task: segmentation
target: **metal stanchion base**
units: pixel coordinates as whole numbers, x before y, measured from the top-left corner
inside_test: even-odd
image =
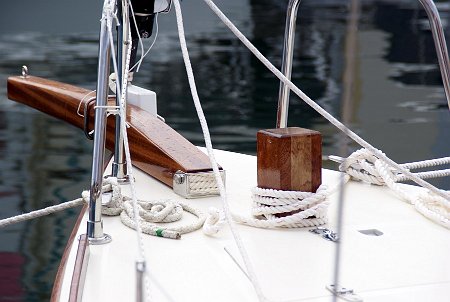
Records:
[[[129,183],[130,179],[129,180],[129,175],[126,174],[126,163],[122,163],[118,164],[114,162],[112,165],[112,175],[110,175],[104,178],[110,177],[114,177],[117,178],[118,183],[123,184]]]
[[[87,221],[87,232],[89,243],[93,245],[97,245],[106,244],[112,241],[112,237],[109,235],[105,233],[103,233],[103,222],[101,221]]]
[[[125,176],[119,178],[118,176],[117,179],[117,180],[119,184],[126,184],[130,182],[130,178],[129,175],[125,175]]]
[[[105,177],[104,175],[104,179],[111,178],[109,177],[114,177],[116,178],[118,183],[121,184],[128,184],[130,181],[130,176],[128,175],[122,176],[124,177],[119,177],[111,175],[106,175]]]
[[[107,234],[103,234],[103,236],[96,238],[97,237],[89,238],[88,237],[89,243],[89,244],[94,245],[100,245],[110,243],[112,241],[112,237],[111,236]]]

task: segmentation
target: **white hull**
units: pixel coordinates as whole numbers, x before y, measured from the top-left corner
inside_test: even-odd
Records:
[[[345,209],[342,239],[341,284],[352,289],[366,301],[450,301],[450,267],[446,260],[450,246],[450,237],[447,229],[433,223],[421,215],[411,206],[398,199],[390,189],[351,182],[345,186]],[[151,282],[152,301],[171,301],[163,292],[167,293],[173,301],[257,301],[256,295],[249,280],[230,255],[242,263],[228,227],[224,227],[215,237],[209,237],[199,231],[181,236],[181,240],[173,240],[144,235],[147,268],[156,280]],[[274,301],[330,301],[331,293],[324,288],[333,282],[335,244],[309,232],[305,229],[281,230],[267,230],[238,225],[240,233],[266,297]],[[104,230],[114,238],[110,244],[90,247],[90,256],[83,296],[83,301],[135,301],[136,278],[135,263],[137,256],[136,232],[121,224],[119,217],[104,217]],[[250,188],[256,185],[256,157],[223,151],[216,151],[217,159],[227,172],[227,193],[233,212],[250,215],[251,197]],[[161,199],[181,199],[172,190],[139,171],[135,171],[138,197],[144,200]],[[77,246],[76,241],[72,246],[64,275],[60,300],[67,302]],[[221,208],[220,197],[184,201],[205,211],[211,206]],[[326,227],[336,231],[336,214],[338,193],[330,196],[331,206],[329,210],[330,222]],[[333,186],[338,182],[339,172],[323,170],[323,183]],[[361,234],[358,230],[376,229],[384,233],[381,237]],[[78,235],[86,232],[86,215],[78,231]],[[186,214],[180,224],[185,224],[190,214]],[[419,189],[410,185],[410,191]]]

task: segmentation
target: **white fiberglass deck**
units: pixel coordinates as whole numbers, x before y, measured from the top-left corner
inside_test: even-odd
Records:
[[[388,189],[350,181],[345,190],[345,206],[341,279],[341,285],[352,289],[366,301],[450,301],[450,265],[446,259],[450,249],[450,234],[448,230],[427,220],[412,207],[399,199]],[[153,280],[151,286],[152,301],[258,301],[250,282],[229,254],[242,264],[228,227],[224,227],[215,237],[208,237],[200,231],[184,235],[180,241],[144,235],[148,269],[170,298],[164,295]],[[281,230],[266,230],[239,225],[238,228],[266,297],[274,301],[331,301],[326,285],[332,284],[335,244],[309,232],[305,229]],[[114,238],[110,244],[99,246],[90,246],[90,256],[83,301],[135,301],[135,262],[137,258],[136,232],[123,225],[118,217],[104,217],[104,230]],[[233,212],[248,213],[251,205],[250,188],[256,185],[256,157],[223,151],[216,151],[217,160],[226,170],[227,193]],[[180,199],[171,189],[135,169],[138,197],[144,200],[157,199]],[[68,262],[60,301],[67,301],[68,290],[77,244],[74,243]],[[187,200],[191,204],[205,210],[212,206],[221,207],[219,197]],[[335,219],[337,192],[330,197],[330,223],[327,227],[335,230]],[[323,183],[334,186],[338,180],[339,173],[327,170],[323,170]],[[357,231],[375,229],[383,232],[383,236],[368,236]],[[80,234],[85,232],[86,216],[81,225]],[[184,219],[189,219],[190,214],[185,213]]]

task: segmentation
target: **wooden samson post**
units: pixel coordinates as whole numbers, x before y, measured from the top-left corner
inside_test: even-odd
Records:
[[[208,157],[202,152],[173,129],[153,115],[133,105],[128,105],[127,109],[128,135],[131,156],[133,164],[145,172],[169,186],[173,187],[173,175],[178,170],[190,173],[204,172],[212,170]],[[71,85],[32,76],[22,77],[18,76],[8,78],[8,98],[24,104],[67,122],[82,129],[84,128],[84,118],[76,113],[81,102],[80,114],[84,112],[84,107],[88,106],[86,101],[92,96],[89,90]],[[115,125],[114,116],[109,116],[107,123],[106,149],[114,150]],[[90,123],[89,130],[94,128],[94,102],[88,109]],[[110,105],[115,105],[115,98],[109,99]]]
[[[290,128],[282,128],[262,130],[257,133],[257,179],[258,187],[280,190],[286,190],[310,192],[316,192],[321,183],[322,154],[321,145],[322,140],[319,132],[307,129],[294,127]]]

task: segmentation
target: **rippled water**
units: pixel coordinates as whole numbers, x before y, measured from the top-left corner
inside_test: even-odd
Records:
[[[300,7],[293,76],[295,83],[336,117],[345,118],[353,129],[397,161],[402,162],[449,155],[450,119],[442,87],[433,43],[423,11],[414,1],[364,1],[356,37],[356,47],[346,51],[348,10],[347,1],[305,1]],[[97,31],[100,3],[83,0],[68,8],[59,1],[47,1],[39,4],[3,3],[0,17],[0,218],[6,217],[75,198],[89,185],[91,146],[81,131],[26,107],[7,100],[5,80],[8,75],[19,74],[21,65],[27,64],[32,74],[90,88],[95,86],[97,57]],[[200,94],[216,148],[255,154],[255,132],[275,125],[278,82],[217,20],[200,1],[184,1],[185,22],[190,52]],[[0,230],[0,300],[48,301],[55,273],[69,233],[79,210],[76,209]],[[172,13],[159,18],[160,31],[157,42],[135,79],[135,84],[157,91],[159,112],[169,124],[196,144],[202,145],[202,134],[194,111],[179,47],[174,17]],[[284,21],[284,1],[257,0],[239,1],[216,1],[237,25],[274,64],[280,66]],[[317,129],[324,135],[324,154],[341,154],[343,136],[296,97],[291,97],[289,125]],[[441,2],[439,6],[444,23],[448,23],[449,2]],[[343,73],[352,74],[354,87],[351,91],[343,85]],[[443,188],[450,189],[448,178],[434,183]],[[345,61],[345,54],[353,56],[352,65]],[[344,93],[352,96],[346,101],[342,101]],[[71,14],[61,14],[63,8]]]

